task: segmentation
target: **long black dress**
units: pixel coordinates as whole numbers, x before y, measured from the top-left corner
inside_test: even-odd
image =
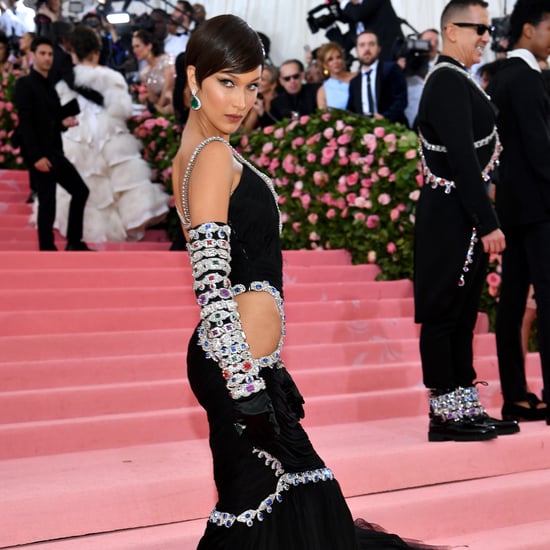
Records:
[[[240,436],[235,429],[233,403],[218,365],[213,359],[207,359],[200,342],[206,335],[199,324],[190,341],[188,349],[188,377],[192,390],[207,413],[210,432],[209,440],[213,458],[214,476],[218,494],[218,501],[208,520],[206,529],[197,550],[354,550],[362,548],[386,550],[410,547],[398,537],[375,531],[366,523],[361,530],[355,525],[340,488],[333,474],[316,452],[300,423],[302,398],[280,359],[281,340],[278,350],[268,357],[259,359],[263,364],[261,373],[272,401],[280,428],[279,437],[261,441],[252,441],[245,432]],[[284,317],[282,299],[282,257],[280,243],[279,211],[269,181],[241,157],[236,157],[244,164],[241,180],[230,201],[229,216],[231,255],[231,280],[235,294],[246,290],[270,292],[279,307],[284,334]]]

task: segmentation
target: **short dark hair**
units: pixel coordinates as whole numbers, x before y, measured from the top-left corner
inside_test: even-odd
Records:
[[[444,7],[441,17],[441,30],[455,18],[459,13],[472,6],[479,6],[483,8],[488,8],[489,5],[487,1],[483,0],[452,0]]]
[[[30,48],[32,52],[35,52],[40,45],[45,45],[43,44],[49,45],[53,50],[54,46],[54,45],[52,41],[49,37],[42,35],[43,36],[38,36],[34,38],[31,44]]]
[[[283,65],[292,64],[296,64],[300,72],[304,72],[305,70],[304,64],[300,60],[296,59],[292,58],[294,59],[288,59],[282,62],[279,67],[282,67]]]
[[[550,0],[517,0],[510,17],[509,35],[510,45],[515,45],[521,37],[524,24],[528,23],[535,26],[545,18],[545,15],[550,13]]]
[[[69,41],[79,61],[86,59],[91,54],[95,52],[101,52],[102,46],[98,35],[95,30],[84,23],[83,23],[76,26],[69,36]]]
[[[199,86],[204,79],[218,72],[228,70],[238,74],[251,71],[258,67],[264,65],[264,49],[258,33],[249,26],[243,19],[231,14],[225,14],[208,19],[193,32],[186,47],[186,65],[195,67],[196,71],[195,75],[196,81]]]

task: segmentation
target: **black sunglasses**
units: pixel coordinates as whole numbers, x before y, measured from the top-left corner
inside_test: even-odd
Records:
[[[292,75],[281,77],[283,81],[288,82],[292,79],[296,80],[300,79],[300,73],[297,73]]]
[[[478,35],[483,36],[487,31],[491,35],[496,31],[495,26],[489,26],[484,24],[464,22],[454,22],[453,25],[460,27],[466,27],[475,28]]]

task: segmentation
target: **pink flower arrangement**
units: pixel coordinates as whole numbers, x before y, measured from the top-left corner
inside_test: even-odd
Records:
[[[8,75],[0,76],[0,169],[22,169],[24,162],[19,148],[14,147],[12,140],[14,131],[18,124],[18,117],[13,102],[13,92],[16,79],[23,73],[13,72]]]
[[[308,119],[291,122],[284,121],[274,126],[243,136],[233,136],[233,144],[255,163],[268,171],[280,196],[286,197],[287,201],[279,204],[290,222],[284,226],[282,238],[284,248],[345,248],[350,250],[354,263],[371,262],[374,256],[382,271],[381,277],[388,279],[412,276],[413,209],[416,203],[409,195],[419,190],[418,181],[417,135],[402,126],[382,121],[369,119],[339,111],[312,114]],[[272,159],[280,159],[280,164],[274,164]]]

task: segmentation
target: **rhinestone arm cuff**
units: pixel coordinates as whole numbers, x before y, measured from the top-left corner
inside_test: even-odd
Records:
[[[231,258],[229,237],[231,229],[228,225],[214,222],[202,224],[189,230],[189,242],[187,246],[189,252],[194,282],[193,287],[198,303],[201,308],[201,324],[207,337],[201,340],[201,345],[207,356],[217,362],[226,381],[226,386],[232,399],[246,398],[265,389],[265,383],[259,372],[259,367],[252,359],[241,323],[229,277],[231,270],[230,262]]]

